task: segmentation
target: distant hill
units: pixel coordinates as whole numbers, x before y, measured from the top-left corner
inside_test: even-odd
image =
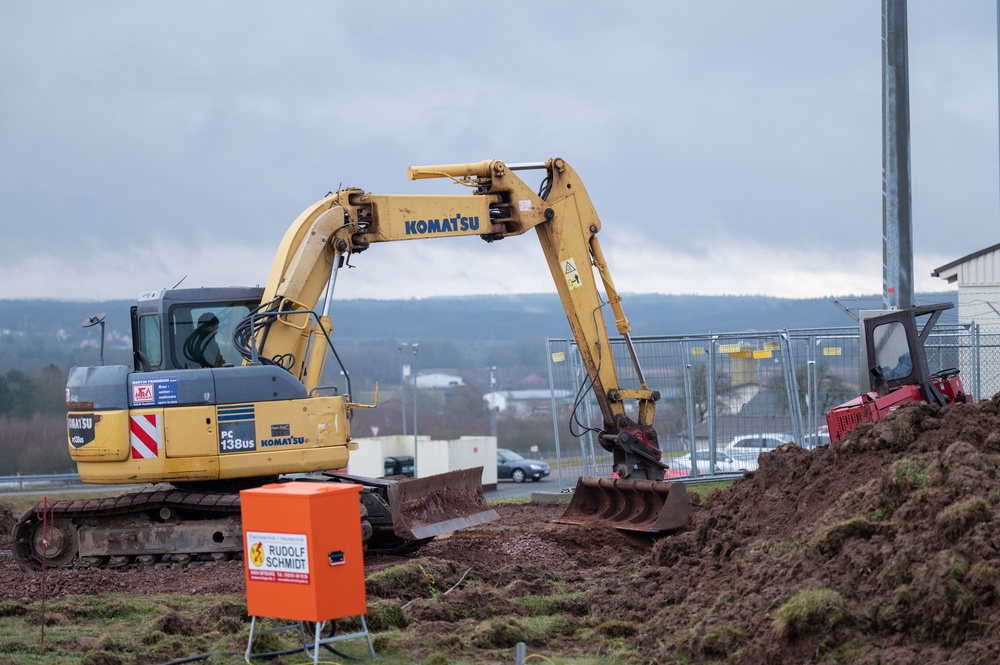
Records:
[[[339,334],[349,338],[387,339],[514,340],[526,337],[559,337],[571,334],[559,300],[555,294],[527,294],[504,296],[439,297],[415,300],[348,300],[335,303],[333,318]],[[624,294],[623,306],[636,336],[691,334],[761,330],[849,326],[855,321],[829,299],[789,299],[761,296],[723,296]],[[852,310],[881,308],[881,295],[844,298],[842,304]],[[916,301],[923,303],[947,301],[956,302],[957,292],[920,294]],[[604,316],[609,325],[613,327],[613,316],[607,307]]]
[[[354,299],[334,302],[331,315],[339,337],[369,340],[438,339],[461,341],[490,340],[515,340],[526,337],[564,336],[570,332],[556,294],[523,294],[519,295],[444,297],[403,300]],[[852,319],[828,298],[790,299],[762,296],[724,296],[624,294],[622,303],[635,335],[665,335],[854,325]],[[80,327],[84,319],[98,312],[105,312],[108,338],[129,336],[129,309],[133,301],[0,300],[0,335],[23,334],[46,337],[65,336],[74,341],[92,338],[95,334]],[[880,295],[843,297],[841,303],[852,310],[881,308]],[[918,294],[917,303],[956,301],[957,292]],[[609,309],[604,317],[611,323],[612,319]]]
[[[449,342],[464,346],[500,343],[539,344],[539,355],[544,337],[566,337],[571,334],[556,294],[527,294],[523,295],[449,297],[403,300],[380,300],[362,299],[337,301],[332,308],[335,341],[342,346],[393,348],[399,341]],[[84,319],[98,312],[106,312],[106,356],[109,362],[130,363],[129,301],[0,300],[0,373],[12,367],[24,370],[36,369],[50,362],[62,367],[93,363],[100,338],[99,328],[81,328]],[[788,299],[760,296],[723,296],[624,294],[623,305],[635,336],[665,335],[849,326],[855,322],[830,299]],[[841,304],[851,310],[881,308],[881,296],[841,298]],[[956,301],[957,292],[918,294],[917,303]],[[613,315],[606,309],[605,320],[613,329]]]

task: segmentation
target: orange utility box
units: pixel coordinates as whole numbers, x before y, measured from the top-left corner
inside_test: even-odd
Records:
[[[248,610],[248,615],[303,621],[318,622],[366,614],[366,602],[359,497],[361,486],[324,482],[289,482],[240,491]]]

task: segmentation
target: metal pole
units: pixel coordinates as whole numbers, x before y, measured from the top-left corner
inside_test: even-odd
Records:
[[[554,439],[556,451],[557,471],[560,492],[566,489],[563,479],[563,472],[564,470],[561,457],[561,446],[559,432],[557,410],[555,396],[555,383],[553,365],[552,338],[546,338],[547,366],[549,378],[550,400],[550,404],[554,434]]]
[[[413,384],[413,413],[414,435],[414,478],[419,478],[418,465],[418,440],[417,417],[417,375],[416,356],[419,344],[414,342],[411,346],[413,354],[413,368],[412,372]]]
[[[973,381],[973,398],[975,402],[980,402],[982,393],[981,388],[982,375],[981,377],[981,351],[980,324],[976,323],[972,323],[969,328],[973,367],[972,377]]]
[[[344,255],[340,254],[335,257],[331,271],[331,275],[329,280],[324,302],[323,316],[328,317],[331,309],[332,300],[338,273],[344,262]]]
[[[803,414],[804,440],[796,443],[804,447],[807,446],[811,436],[815,433],[816,429],[814,425],[816,408],[816,402],[814,394],[814,388],[816,369],[816,362],[813,356],[812,337],[805,339],[803,343],[806,345],[804,353],[806,373],[805,378],[807,383],[803,388],[803,392],[805,400],[806,410]]]
[[[697,463],[695,429],[695,402],[693,392],[692,366],[689,364],[684,365],[684,378],[685,400],[687,412],[687,420],[689,436],[689,444],[691,459],[691,469],[690,473],[691,477],[697,477],[699,474]]]
[[[404,347],[408,347],[409,343],[400,343],[398,347],[399,351],[401,380],[400,389],[400,400],[402,412],[402,436],[405,437],[407,433],[406,414],[406,407],[404,398],[405,378],[403,357],[402,352]]]
[[[907,16],[907,0],[882,0],[883,124],[883,309],[912,307],[913,285],[912,228],[908,88]]]
[[[709,341],[709,351],[707,403],[710,467],[710,471],[714,473],[716,469],[717,441],[717,425],[716,388],[715,381],[717,356],[716,352],[717,336],[713,336]]]
[[[586,466],[591,470],[591,474],[595,476],[599,476],[594,440],[593,416],[594,402],[593,391],[592,388],[584,398],[582,405],[584,409],[585,423],[587,430],[586,438],[587,442],[586,452],[588,461]],[[586,376],[586,371],[583,364],[582,357],[579,352],[579,347],[577,346],[576,358],[579,363],[578,368],[578,382],[581,376]]]
[[[796,442],[804,442],[803,429],[803,423],[797,383],[791,346],[791,340],[787,330],[779,333],[779,342],[781,349],[782,362],[786,387],[786,393],[789,406],[789,414],[791,418]]]
[[[496,438],[497,436],[497,407],[495,403],[496,397],[494,390],[494,387],[496,383],[494,376],[494,372],[497,370],[496,366],[492,366],[489,368],[490,376],[490,392],[494,394],[494,405],[490,407],[490,436]]]
[[[103,319],[100,322],[101,331],[100,350],[100,365],[104,367],[104,359],[105,327],[105,323]]]

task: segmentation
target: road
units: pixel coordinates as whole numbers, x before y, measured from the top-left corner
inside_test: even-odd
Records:
[[[504,499],[508,499],[527,496],[534,492],[539,492],[560,493],[558,477],[554,474],[546,478],[536,482],[529,481],[521,483],[514,483],[513,481],[505,480],[498,481],[497,485],[497,489],[485,491],[486,500]]]

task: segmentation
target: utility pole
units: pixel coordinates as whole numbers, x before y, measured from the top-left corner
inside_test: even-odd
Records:
[[[908,96],[907,11],[906,0],[882,0],[883,128],[883,309],[910,308],[913,302],[913,269],[910,152],[910,130]]]

